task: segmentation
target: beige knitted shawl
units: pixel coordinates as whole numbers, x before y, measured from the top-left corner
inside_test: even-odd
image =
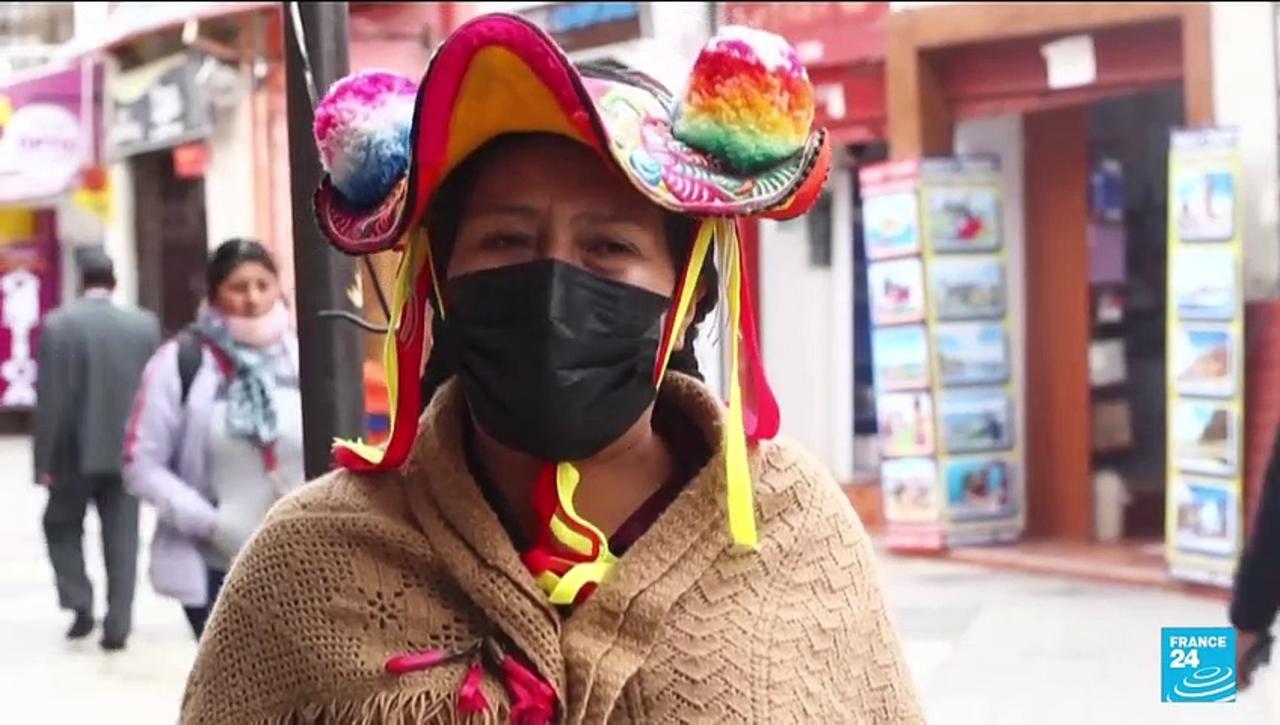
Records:
[[[724,511],[721,406],[699,383],[672,373],[661,392],[699,426],[716,452],[711,461],[627,553],[590,599],[564,618],[547,602],[467,470],[460,436],[465,405],[458,385],[446,385],[427,411],[412,460],[401,471],[380,475],[331,474],[280,502],[234,565],[209,623],[183,700],[181,722],[208,725],[260,723],[457,723],[456,699],[466,662],[396,677],[383,672],[388,657],[429,648],[464,648],[489,635],[505,635],[556,691],[562,723],[736,722],[913,723],[924,722],[880,590],[872,546],[851,508],[828,474],[791,444],[764,442],[751,456],[761,543],[759,553],[736,553],[728,542]],[[510,706],[497,673],[486,673],[482,688],[491,707],[471,722],[506,722]]]

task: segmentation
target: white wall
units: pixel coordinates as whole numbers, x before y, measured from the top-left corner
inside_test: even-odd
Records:
[[[782,223],[766,221],[760,224],[760,329],[765,367],[781,408],[781,434],[802,444],[831,470],[836,479],[843,482],[853,477],[853,248],[852,170],[843,167],[832,171],[828,187],[832,197],[832,263],[830,268],[813,267],[809,261],[808,229],[804,218]]]
[[[852,479],[855,471],[854,456],[854,318],[853,309],[855,292],[854,255],[854,209],[853,170],[837,170],[832,176],[828,187],[833,198],[832,211],[831,325],[828,336],[833,374],[828,391],[828,415],[831,451],[828,464],[837,481],[844,483]]]
[[[1276,41],[1277,23],[1274,3],[1230,3],[1214,2],[1211,7],[1214,105],[1216,125],[1237,127],[1240,135],[1243,181],[1241,189],[1246,269],[1245,288],[1247,299],[1256,299],[1280,294],[1280,228],[1277,205],[1280,201],[1278,158]]]
[[[110,161],[106,166],[110,191],[107,218],[103,231],[103,243],[105,251],[113,259],[117,280],[116,299],[123,303],[137,305],[138,296],[138,274],[133,177],[131,164],[127,158]],[[104,88],[110,89],[119,70],[119,64],[114,56],[107,55],[104,59]]]
[[[104,236],[104,223],[99,217],[75,203],[71,194],[63,194],[54,204],[56,235],[60,252],[60,265],[61,277],[60,288],[61,300],[68,301],[75,298],[79,293],[79,270],[75,260],[75,250],[81,247],[102,245]]]
[[[138,295],[137,253],[132,168],[127,159],[110,164],[107,168],[111,192],[109,208],[108,222],[105,227],[103,241],[105,250],[114,262],[117,280],[116,298],[119,302],[137,305]]]
[[[256,222],[255,193],[256,184],[253,154],[254,144],[250,94],[244,94],[234,108],[215,110],[213,134],[206,141],[209,148],[209,161],[204,184],[208,243],[211,250],[230,237],[254,237],[259,226]]]

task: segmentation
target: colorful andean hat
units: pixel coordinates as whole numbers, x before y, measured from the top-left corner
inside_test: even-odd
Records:
[[[746,446],[777,433],[779,412],[763,372],[736,224],[746,215],[785,220],[806,213],[822,189],[830,166],[830,144],[824,131],[812,129],[814,110],[812,86],[793,49],[778,36],[747,28],[728,26],[711,39],[696,61],[685,96],[678,100],[649,76],[614,64],[576,67],[546,33],[520,17],[494,13],[466,22],[438,47],[420,83],[385,72],[359,73],[335,83],[316,110],[314,129],[326,175],[314,199],[320,228],[338,249],[357,256],[397,248],[402,254],[384,360],[392,404],[390,436],[383,446],[338,441],[334,450],[338,464],[356,471],[398,467],[410,453],[419,414],[428,300],[448,319],[422,218],[435,191],[452,169],[490,139],[512,132],[551,132],[587,144],[657,206],[702,219],[681,277],[654,372],[655,386],[662,380],[671,351],[672,335],[687,314],[698,275],[712,247],[718,249],[728,311],[730,358],[726,456],[730,534],[736,544],[754,549],[756,534]],[[587,596],[615,560],[604,535],[573,510],[578,474],[570,462],[548,462],[534,490],[534,507],[546,524],[537,546],[524,559],[555,603],[569,603]]]

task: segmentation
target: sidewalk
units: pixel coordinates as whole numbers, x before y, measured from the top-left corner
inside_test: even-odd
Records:
[[[1125,586],[992,569],[936,559],[907,558],[881,554],[883,580],[894,620],[900,631],[909,666],[925,702],[928,722],[934,725],[1256,725],[1280,721],[1280,674],[1275,666],[1261,672],[1261,682],[1232,704],[1165,704],[1160,702],[1160,628],[1172,626],[1227,626],[1225,604],[1212,599],[1146,587]]]
[[[16,725],[90,723],[97,725],[173,725],[195,646],[178,603],[156,596],[146,581],[146,555],[140,560],[134,619],[135,627],[125,652],[107,655],[98,648],[98,633],[76,644],[62,638],[71,616],[59,610],[40,525],[47,494],[32,483],[30,442],[25,437],[4,437],[0,439],[0,470],[6,471],[0,493],[0,689],[6,696],[0,721]],[[86,519],[86,565],[95,586],[100,619],[105,595],[98,520],[92,512]],[[144,506],[142,520],[143,537],[150,536],[154,518]]]

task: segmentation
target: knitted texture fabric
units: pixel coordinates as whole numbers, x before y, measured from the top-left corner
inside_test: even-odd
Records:
[[[557,723],[743,722],[923,723],[923,717],[883,600],[872,545],[848,502],[827,473],[792,444],[764,441],[750,456],[761,542],[758,553],[733,550],[725,526],[722,406],[699,382],[672,373],[660,393],[702,431],[715,454],[668,509],[623,557],[594,594],[565,617],[554,609],[524,566],[466,467],[462,436],[465,402],[456,383],[445,385],[424,415],[412,459],[398,472],[363,476],[338,471],[282,499],[232,567],[211,617],[183,698],[183,724],[506,722],[512,709],[498,672],[485,672],[481,686],[488,708],[460,718],[456,703],[467,660],[397,677],[383,671],[389,657],[428,649],[465,650],[485,638],[500,637],[531,664],[557,694]]]

